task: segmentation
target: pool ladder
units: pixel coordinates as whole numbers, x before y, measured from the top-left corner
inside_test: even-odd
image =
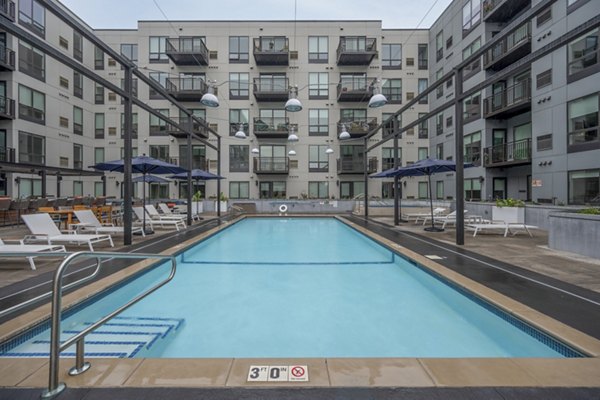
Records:
[[[83,252],[69,253],[54,273],[52,291],[41,295],[15,306],[0,312],[0,317],[7,315],[51,296],[52,300],[51,315],[51,332],[49,366],[49,376],[48,387],[42,394],[42,399],[51,399],[57,396],[66,388],[66,384],[59,382],[59,365],[60,353],[76,343],[76,364],[69,371],[69,375],[73,376],[81,374],[88,370],[92,364],[84,360],[84,342],[85,336],[101,326],[109,320],[157,290],[173,279],[176,271],[176,258],[172,255],[108,252],[93,252],[85,251]],[[63,291],[76,287],[95,278],[101,270],[103,259],[156,259],[171,260],[170,272],[167,278],[137,296],[125,304],[62,343],[60,342],[62,307],[62,297]],[[89,275],[66,285],[63,287],[62,283],[66,270],[73,261],[87,258],[96,259],[95,270]],[[18,256],[56,257],[58,253],[21,253],[15,252],[13,253],[3,253],[2,256]]]

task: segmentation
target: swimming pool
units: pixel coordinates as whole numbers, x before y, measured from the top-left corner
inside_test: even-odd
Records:
[[[254,218],[244,220],[199,243],[179,256],[179,267],[174,280],[86,338],[87,357],[219,357],[462,357],[578,357],[579,353],[496,308],[456,288],[335,219],[327,218]],[[167,265],[156,268],[89,305],[79,308],[63,321],[63,337],[68,337],[148,287],[167,273]],[[20,338],[0,346],[0,355],[16,357],[45,356],[48,351],[49,332],[42,326]]]

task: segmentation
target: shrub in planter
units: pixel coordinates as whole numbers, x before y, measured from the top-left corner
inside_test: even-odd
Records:
[[[525,205],[523,201],[509,198],[510,199],[499,199],[496,201],[496,205],[492,207],[492,219],[495,221],[503,221],[509,223],[525,223]]]
[[[600,215],[600,208],[587,208],[585,209],[584,209],[577,211],[577,213],[591,215]]]

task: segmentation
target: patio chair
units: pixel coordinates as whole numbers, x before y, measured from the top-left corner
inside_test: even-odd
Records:
[[[161,215],[158,211],[154,206],[155,205],[146,205],[145,208],[147,212],[153,220],[184,220],[186,217],[182,215],[164,215],[166,214]]]
[[[442,224],[442,229],[446,229],[445,228],[448,224],[456,225],[456,211],[455,211],[443,216],[434,216],[434,224]],[[464,214],[468,214],[468,210],[464,210]],[[431,220],[431,217],[427,218]]]
[[[1,253],[16,252],[25,252],[29,253],[40,252],[66,252],[65,246],[60,245],[38,245],[24,244],[23,240],[15,241],[18,243],[12,244],[8,243],[8,241],[3,241],[0,237],[0,257]],[[31,256],[26,256],[29,262],[30,266],[32,270],[37,270],[33,260],[35,256]]]
[[[431,217],[431,212],[421,212],[423,213],[418,213],[402,214],[402,218],[407,220],[410,221],[412,217],[413,218],[415,219],[415,224],[419,223],[421,220],[425,220],[427,217]],[[433,214],[434,216],[438,216],[442,215],[447,212],[447,209],[442,207],[438,207],[433,209]]]
[[[185,221],[181,219],[151,219],[146,211],[146,216],[145,221],[147,225],[148,223],[153,230],[155,226],[166,227],[171,226],[175,227],[178,232],[181,228],[185,229],[186,227]],[[139,221],[144,221],[144,215],[145,211],[143,207],[132,207],[133,211]]]
[[[176,213],[171,210],[166,203],[159,203],[158,205],[164,216],[184,217],[182,218],[186,219],[187,215],[186,213]],[[197,214],[192,213],[192,219],[198,221],[202,218]]]
[[[477,233],[488,231],[502,231],[504,237],[506,238],[509,233],[514,236],[520,231],[524,230],[530,237],[534,237],[529,229],[538,229],[538,227],[536,226],[519,223],[508,223],[504,221],[487,221],[487,223],[466,224],[465,227],[466,230],[473,231],[473,237],[476,237]]]
[[[102,224],[96,217],[93,211],[89,210],[75,210],[74,212],[80,223],[71,225],[74,227],[80,227],[83,231],[90,230],[97,234],[124,234],[124,227],[118,227],[113,224]],[[140,233],[145,238],[145,234],[141,226],[132,226],[132,233]]]
[[[90,251],[94,251],[93,244],[105,241],[109,242],[111,247],[115,247],[110,235],[102,234],[90,234],[62,233],[56,226],[48,214],[44,213],[38,214],[22,215],[21,217],[32,234],[27,236],[23,239],[25,243],[30,242],[41,241],[46,242],[50,245],[56,243],[88,244]]]

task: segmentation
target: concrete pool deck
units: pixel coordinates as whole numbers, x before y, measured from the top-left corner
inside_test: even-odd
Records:
[[[505,302],[504,308],[531,320],[556,336],[560,336],[595,357],[580,359],[410,359],[302,359],[278,360],[255,359],[92,359],[93,368],[79,377],[67,377],[66,372],[73,359],[63,359],[61,365],[62,380],[71,388],[59,397],[86,398],[89,393],[74,388],[139,388],[219,388],[223,389],[268,387],[277,388],[319,388],[332,390],[342,388],[419,388],[428,389],[457,388],[456,397],[442,396],[446,398],[468,398],[479,392],[477,388],[495,388],[493,394],[502,397],[500,388],[513,388],[513,398],[548,398],[548,388],[563,388],[549,393],[565,398],[600,398],[600,344],[593,328],[586,334],[577,331],[560,322],[487,287],[484,283],[479,283],[424,257],[420,262],[439,269],[460,284],[477,286],[473,291],[496,302]],[[17,394],[34,398],[48,382],[47,359],[0,359],[0,387],[0,398],[21,398],[4,396]],[[280,365],[303,364],[309,366],[309,382],[271,383],[246,382],[249,367],[251,365]],[[366,233],[385,233],[378,238],[389,247],[411,253],[411,249],[398,249],[410,243],[398,229],[373,222],[361,227],[361,219],[349,218],[350,222]],[[24,325],[43,318],[47,312],[43,307],[29,314],[29,320],[24,316],[0,326],[0,337],[6,337],[21,329]],[[103,283],[67,297],[66,302],[77,302],[103,287],[122,278],[135,269],[146,267],[141,264],[106,277]],[[393,398],[407,393],[401,390],[393,392],[378,392],[377,398]],[[523,235],[515,238],[503,238],[502,246],[522,244]],[[421,246],[429,246],[423,254],[438,254],[440,249],[425,242]],[[600,307],[588,311],[595,315],[595,320],[588,323],[598,324]],[[325,393],[308,391],[305,398],[318,398]],[[595,292],[581,288],[581,293],[591,298]],[[182,248],[187,244],[175,237],[176,248]],[[558,292],[554,302],[560,302],[567,294]],[[253,398],[271,398],[258,390]],[[224,396],[224,392],[210,392],[215,399]],[[437,237],[436,242],[448,247],[447,243]],[[464,265],[468,265],[473,261],[464,256]],[[292,392],[284,397],[293,399],[297,392]],[[512,279],[507,284],[524,285]],[[208,392],[193,392],[194,398]],[[351,398],[355,392],[349,392],[344,398]],[[496,248],[499,244],[492,244],[489,248]],[[239,392],[227,391],[233,396]],[[496,398],[489,394],[484,398]],[[493,270],[494,275],[503,274]],[[474,238],[483,241],[489,238]],[[565,388],[576,388],[565,392]]]

